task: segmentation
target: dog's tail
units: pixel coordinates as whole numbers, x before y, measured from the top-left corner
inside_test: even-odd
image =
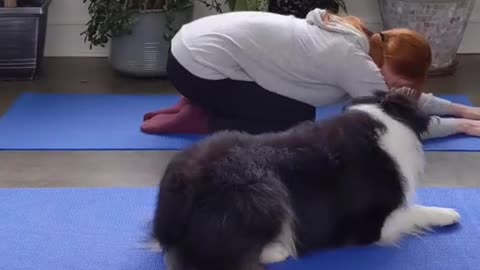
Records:
[[[199,179],[183,179],[182,184],[162,190],[155,229],[156,236],[166,248],[172,270],[194,269],[199,270],[252,270],[261,269],[259,262],[259,257],[263,247],[281,234],[286,222],[290,222],[292,218],[286,187],[271,172],[259,170],[249,171],[236,163],[234,168],[227,166],[220,166],[222,171],[211,176],[194,190],[184,181],[199,181]],[[172,173],[166,177],[179,177]]]

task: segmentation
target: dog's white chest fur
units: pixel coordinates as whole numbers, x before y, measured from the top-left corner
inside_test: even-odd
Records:
[[[408,127],[404,124],[396,120],[377,107],[372,105],[360,105],[353,108],[367,113],[372,117],[387,127],[385,133],[380,134],[379,140],[379,144],[382,149],[390,155],[390,156],[397,164],[399,171],[405,179],[404,186],[404,190],[406,197],[406,204],[413,203],[413,197],[417,182],[420,180],[423,174],[425,163],[424,158],[424,154],[421,143],[415,133]]]
[[[382,123],[386,126],[386,132],[382,134],[379,139],[379,144],[391,157],[397,164],[399,171],[405,179],[404,185],[405,201],[403,205],[391,213],[384,223],[381,233],[381,238],[378,244],[394,244],[405,234],[417,234],[423,230],[428,229],[433,226],[446,226],[458,222],[460,216],[454,209],[421,206],[414,203],[416,183],[422,179],[425,165],[424,154],[421,143],[412,130],[402,123],[394,119],[379,108],[373,105],[361,105],[355,107],[355,109],[362,110]]]

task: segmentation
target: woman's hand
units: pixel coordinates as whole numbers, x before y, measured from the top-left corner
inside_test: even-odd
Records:
[[[452,104],[451,107],[452,105],[451,111],[453,112],[454,116],[461,118],[473,120],[480,120],[480,107],[476,107],[468,106],[460,104]]]
[[[478,120],[464,119],[460,119],[459,128],[461,133],[472,136],[480,137],[480,121]]]

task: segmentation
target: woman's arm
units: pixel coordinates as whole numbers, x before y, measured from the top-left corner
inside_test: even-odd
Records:
[[[419,101],[419,107],[426,113],[432,115],[437,115],[444,116],[446,115],[455,116],[452,107],[452,102],[448,100],[437,97],[431,94],[428,94],[424,93],[420,96]]]
[[[344,89],[349,96],[354,97],[371,95],[375,91],[388,91],[388,88],[382,75],[380,70],[372,60],[370,56],[353,45],[350,45],[345,51],[347,61],[344,61],[339,70],[337,81],[339,86]],[[448,115],[461,118],[473,119],[480,120],[480,108],[477,108],[453,103],[445,99],[440,98],[433,95],[424,93],[420,96],[419,105],[425,112],[431,115]]]
[[[451,135],[457,134],[461,132],[459,119],[453,118],[442,118],[438,116],[432,116],[430,122],[427,133],[423,134],[422,139],[430,139],[450,136]]]
[[[450,108],[449,110],[451,111],[452,115],[461,118],[477,120],[480,120],[480,108],[460,104],[452,103]]]
[[[471,106],[454,103],[442,98],[436,97],[431,94],[423,94],[420,98],[420,105],[425,112],[432,115],[448,115],[453,116],[458,118],[462,118],[476,120],[480,120],[480,108]]]
[[[444,118],[437,116],[432,116],[428,130],[428,132],[423,135],[421,139],[426,139],[439,138],[448,136],[456,134],[464,134],[479,137],[480,135],[480,121],[476,120],[467,119],[461,118]]]
[[[444,137],[456,134],[464,134],[472,136],[480,136],[480,121],[474,119],[480,119],[480,113],[478,108],[468,106],[454,103],[445,99],[433,96],[432,94],[422,94],[419,100],[420,107],[427,113],[436,116],[432,116],[428,132],[422,137],[425,139]],[[448,116],[453,116],[450,118],[438,117],[441,116]]]

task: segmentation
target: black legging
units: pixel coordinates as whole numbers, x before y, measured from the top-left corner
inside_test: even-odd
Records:
[[[210,127],[212,131],[229,130],[238,130],[254,134],[256,133],[273,132],[287,129],[301,122],[308,120],[314,120],[315,116],[315,108],[310,105],[276,94],[265,89],[253,82],[241,81],[228,79],[216,80],[211,80],[200,78],[187,71],[176,59],[170,52],[168,60],[167,71],[169,79],[176,88],[178,92],[193,102],[203,107],[210,115]]]

